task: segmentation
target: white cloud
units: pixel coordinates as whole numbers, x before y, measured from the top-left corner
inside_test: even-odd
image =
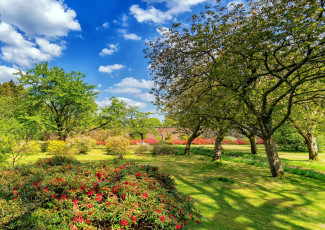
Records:
[[[124,27],[128,27],[128,16],[124,14],[122,16],[122,26]]]
[[[1,65],[0,68],[0,82],[6,82],[10,80],[14,80],[16,79],[16,75],[13,74],[18,72],[18,69],[14,68],[12,68],[5,66]]]
[[[103,23],[102,27],[107,29],[108,27],[109,29],[110,24],[109,26],[109,22],[104,22],[106,23]]]
[[[109,44],[108,47],[110,48],[106,48],[102,49],[102,51],[98,54],[101,56],[111,55],[115,52],[118,51],[119,47],[119,46],[118,42],[117,44]]]
[[[131,106],[135,106],[141,108],[139,109],[143,109],[147,107],[147,104],[142,102],[135,101],[131,99],[122,97],[118,97],[117,99],[118,99],[125,102],[126,103]]]
[[[121,101],[123,101],[129,105],[132,106],[136,106],[140,108],[142,108],[142,109],[147,107],[147,104],[142,102],[135,101],[131,99],[123,97],[118,97],[117,99]],[[111,100],[108,98],[103,99],[105,100],[100,101],[96,101],[97,104],[101,107],[107,106],[111,105]]]
[[[113,64],[115,65],[100,66],[98,70],[98,71],[106,73],[111,73],[116,70],[119,70],[125,67],[125,66],[118,64]]]
[[[128,77],[130,78],[125,78],[119,83],[113,85],[113,87],[122,88],[133,88],[146,89],[150,89],[154,87],[154,85],[153,81],[148,81],[143,79],[139,80],[132,77]]]
[[[48,0],[32,0],[28,1],[20,0],[9,0],[11,1],[0,0],[0,41],[3,43],[1,47],[1,58],[6,61],[24,67],[28,67],[37,62],[47,61],[52,59],[61,55],[64,48],[64,42],[61,40],[62,36],[66,36],[70,30],[80,31],[81,29],[79,23],[75,18],[77,13],[70,9],[62,1]]]
[[[141,93],[141,90],[137,88],[128,87],[126,88],[119,88],[109,87],[109,88],[105,90],[105,92],[116,93],[123,93],[136,94]]]
[[[170,20],[172,19],[179,14],[184,12],[188,12],[191,11],[191,7],[201,3],[209,1],[210,0],[145,0],[148,4],[157,3],[166,3],[168,10],[164,12],[158,9],[153,6],[149,6],[147,9],[143,9],[138,6],[140,5],[133,5],[130,7],[130,11],[132,15],[136,18],[138,22],[147,22],[151,21],[155,23],[162,23],[166,21],[166,20]]]
[[[98,88],[101,88],[102,86],[103,85],[99,83],[98,86]]]
[[[142,94],[138,94],[134,95],[138,98],[139,98],[144,101],[153,102],[155,101],[155,96],[153,94],[149,93],[140,93]]]
[[[64,1],[48,0],[9,0],[11,1],[4,0],[0,0],[0,9],[1,21],[9,24],[13,25],[23,31],[29,36],[34,35],[38,36],[41,35],[48,37],[66,36],[70,30],[80,31],[81,29],[80,25],[76,19],[76,15],[75,11],[67,7],[68,6],[62,2]]]
[[[141,40],[142,38],[142,37],[137,35],[133,33],[129,33],[125,30],[123,29],[119,29],[118,32],[125,38],[123,39],[130,40]]]

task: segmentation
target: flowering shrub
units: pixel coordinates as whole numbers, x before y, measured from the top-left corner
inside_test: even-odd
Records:
[[[129,140],[129,141],[131,145],[135,145],[139,143],[142,143],[141,139],[138,139],[134,140]]]
[[[123,155],[128,151],[130,145],[129,141],[126,137],[122,136],[114,136],[116,137],[111,137],[106,140],[106,143],[107,153],[110,153],[118,155],[120,159],[123,159]]]
[[[256,144],[263,144],[264,143],[263,139],[262,139],[258,137],[256,139]]]
[[[52,159],[41,159],[36,164],[19,168],[15,171],[0,171],[0,204],[2,208],[0,215],[0,229],[14,228],[19,229],[139,229],[185,229],[188,221],[198,221],[199,214],[195,209],[190,198],[185,196],[177,191],[174,186],[174,182],[168,175],[158,172],[157,168],[132,164],[116,164],[105,162],[78,164],[72,162],[54,165]]]
[[[157,139],[153,138],[148,138],[144,140],[144,143],[147,143],[151,145],[154,144],[158,144],[159,142]]]
[[[245,141],[241,139],[237,139],[237,143],[240,145],[245,145],[247,143]]]
[[[206,138],[207,139],[203,139],[197,138],[193,140],[192,144],[201,145],[205,145],[214,144],[214,141],[210,139]]]

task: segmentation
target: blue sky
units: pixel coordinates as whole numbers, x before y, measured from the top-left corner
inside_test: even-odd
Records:
[[[36,63],[48,61],[51,66],[57,66],[64,68],[67,73],[73,70],[86,74],[86,81],[90,84],[96,85],[96,90],[100,92],[96,101],[101,106],[108,103],[107,99],[112,96],[119,98],[131,105],[138,106],[142,111],[154,112],[156,106],[152,105],[153,97],[149,93],[153,85],[148,72],[148,60],[144,58],[143,50],[146,46],[146,41],[153,40],[161,35],[156,30],[160,27],[169,27],[176,22],[186,23],[192,14],[201,12],[207,4],[213,4],[215,0],[84,0],[0,0],[0,83],[16,78],[12,74],[19,69],[28,70]]]

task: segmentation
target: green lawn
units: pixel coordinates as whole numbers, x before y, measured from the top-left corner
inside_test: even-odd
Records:
[[[181,156],[165,156],[135,155],[131,153],[125,156],[125,161],[133,161],[158,167],[163,171],[171,174],[175,181],[179,190],[188,195],[194,200],[203,217],[200,224],[190,225],[189,229],[260,229],[325,229],[325,181],[292,174],[288,174],[286,178],[271,178],[269,169],[231,161],[225,161],[221,164],[211,162],[209,157],[199,155]],[[84,161],[115,159],[115,156],[105,155],[104,148],[97,148],[87,155],[80,155],[76,157],[79,161]],[[306,164],[315,164],[325,167],[325,162],[308,162],[308,153],[285,153],[279,152],[280,156],[289,161],[292,160]],[[223,149],[234,152],[243,151],[249,151],[249,146],[238,146],[226,145]],[[31,162],[36,161],[38,157],[49,157],[43,154],[26,158],[24,162]],[[321,154],[320,158],[325,160],[325,155]],[[263,156],[262,149],[259,149],[261,157]]]

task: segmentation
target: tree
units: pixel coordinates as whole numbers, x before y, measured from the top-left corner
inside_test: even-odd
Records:
[[[319,126],[324,123],[325,116],[325,112],[324,107],[316,104],[303,104],[301,105],[297,104],[295,109],[291,117],[289,118],[290,122],[293,126],[304,139],[307,146],[308,151],[309,155],[309,160],[319,160],[318,148],[316,138],[316,134],[319,129]]]
[[[282,176],[284,172],[276,147],[274,139],[274,132],[286,122],[290,116],[293,104],[303,97],[305,101],[311,101],[317,99],[324,90],[324,64],[323,59],[325,55],[324,50],[325,39],[323,35],[324,21],[324,1],[305,1],[283,0],[277,1],[259,0],[249,0],[246,7],[241,4],[233,5],[229,8],[216,5],[215,10],[209,9],[198,16],[193,15],[191,28],[179,29],[180,25],[175,25],[173,29],[165,31],[164,39],[158,39],[155,43],[151,42],[146,53],[149,58],[155,81],[159,86],[157,90],[157,95],[169,85],[178,83],[177,93],[183,93],[198,83],[205,82],[206,88],[202,88],[202,93],[211,88],[219,89],[229,94],[255,119],[251,121],[258,129],[258,136],[263,138],[272,177]],[[193,66],[196,71],[204,69],[201,73],[193,73]],[[202,76],[202,72],[210,74]]]
[[[144,142],[144,139],[146,135],[150,132],[154,132],[157,130],[154,128],[161,126],[161,122],[156,118],[152,118],[150,117],[151,113],[146,112],[148,113],[137,111],[137,107],[133,107],[131,106],[128,110],[128,119],[127,123],[129,128],[129,131],[130,135],[134,137],[134,135],[140,135],[142,142]]]
[[[94,87],[93,85],[89,85],[83,81],[85,75],[78,72],[71,71],[70,73],[67,73],[61,68],[56,67],[50,68],[46,62],[34,65],[36,66],[25,73],[19,70],[19,81],[23,86],[27,87],[27,101],[30,107],[37,109],[43,112],[44,116],[48,116],[53,125],[51,127],[57,134],[60,140],[65,140],[72,131],[75,131],[82,126],[86,126],[90,114],[95,112],[97,106],[95,102],[95,97],[97,93],[93,91]]]
[[[8,97],[17,97],[22,95],[24,91],[24,89],[22,85],[18,85],[16,84],[11,80],[8,82],[0,83],[0,98],[1,96]]]

